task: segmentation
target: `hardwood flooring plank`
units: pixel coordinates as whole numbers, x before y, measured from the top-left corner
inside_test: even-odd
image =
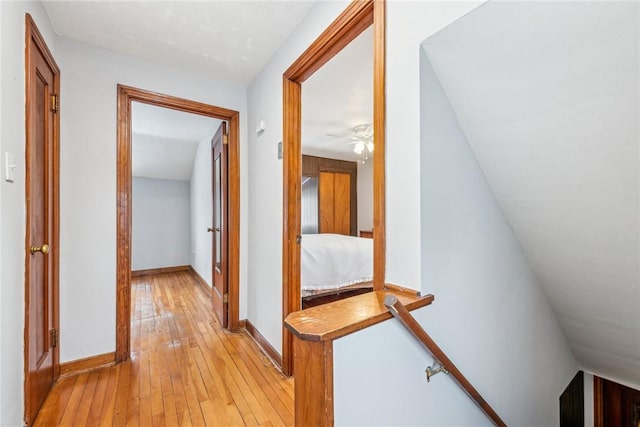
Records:
[[[61,379],[53,388],[46,400],[35,423],[36,426],[74,426],[87,425],[104,427],[207,426],[293,426],[293,380],[284,376],[259,349],[250,337],[244,333],[231,333],[223,329],[214,314],[210,295],[198,285],[190,271],[172,273],[141,277],[132,281],[131,360],[122,364]]]

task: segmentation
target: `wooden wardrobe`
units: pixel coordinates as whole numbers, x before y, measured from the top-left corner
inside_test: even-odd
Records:
[[[318,178],[318,232],[357,236],[357,163],[353,162],[312,156],[302,155],[302,176]]]

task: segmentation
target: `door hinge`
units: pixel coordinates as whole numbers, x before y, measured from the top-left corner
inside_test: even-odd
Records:
[[[222,138],[222,142],[224,145],[228,145],[229,141],[229,139],[228,134],[223,134]]]
[[[51,110],[56,113],[59,111],[59,99],[58,95],[54,94],[52,95],[51,96]]]
[[[228,293],[225,293],[223,296],[223,302],[224,304],[228,304],[229,300],[228,295]]]
[[[58,346],[59,334],[57,329],[51,329],[50,332],[51,347],[55,348],[56,347]]]

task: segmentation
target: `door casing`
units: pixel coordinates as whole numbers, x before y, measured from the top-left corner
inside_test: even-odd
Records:
[[[374,49],[373,54],[373,89],[374,107],[373,122],[375,145],[375,154],[373,158],[373,205],[374,271],[373,284],[374,290],[383,290],[385,283],[385,21],[386,0],[353,0],[347,7],[283,74],[283,299],[283,320],[288,314],[301,310],[300,271],[300,248],[297,237],[301,231],[301,141],[302,83],[312,75],[366,29],[373,24]],[[282,331],[283,340],[282,347],[283,372],[287,375],[293,375],[293,335],[283,324]]]
[[[240,187],[239,112],[224,108],[119,84],[117,88],[117,141],[116,224],[117,242],[116,265],[116,364],[128,360],[130,355],[131,277],[131,212],[132,202],[131,187],[132,183],[131,160],[131,103],[134,101],[214,118],[227,121],[229,125],[228,162],[228,199],[229,203],[228,242],[228,329],[234,331],[240,328],[239,315]]]

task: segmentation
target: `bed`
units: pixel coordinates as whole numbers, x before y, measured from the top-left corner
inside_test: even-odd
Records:
[[[306,308],[328,302],[371,291],[373,276],[373,239],[335,234],[323,233],[325,234],[303,234],[301,245],[301,285],[302,307]]]

